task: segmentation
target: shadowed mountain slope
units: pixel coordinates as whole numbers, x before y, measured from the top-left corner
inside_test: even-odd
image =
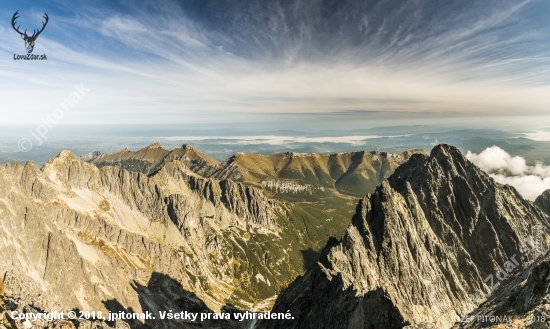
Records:
[[[523,328],[536,329],[543,329],[550,328],[550,254],[546,253],[538,258],[533,262],[524,267],[517,273],[507,280],[502,282],[492,295],[480,306],[468,314],[460,317],[460,322],[457,322],[453,328],[458,329],[504,328],[517,329]]]

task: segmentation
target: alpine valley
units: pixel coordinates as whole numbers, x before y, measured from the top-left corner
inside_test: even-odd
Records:
[[[550,328],[550,257],[546,232],[550,232],[550,190],[532,202],[525,199],[512,187],[500,184],[465,158],[456,147],[440,144],[429,152],[417,149],[395,154],[365,151],[328,154],[287,152],[267,155],[238,153],[221,163],[187,144],[170,151],[155,143],[135,152],[127,148],[107,155],[98,151],[79,156],[65,150],[40,168],[33,163],[10,163],[0,167],[0,328],[28,328],[29,323],[13,317],[14,311],[22,313],[52,311],[93,311],[155,314],[156,318],[124,320],[104,319],[80,319],[32,322],[33,328],[344,328],[348,329],[401,328]],[[292,318],[277,320],[240,320],[244,312],[290,313]],[[167,311],[214,315],[202,321],[189,317],[160,319]]]

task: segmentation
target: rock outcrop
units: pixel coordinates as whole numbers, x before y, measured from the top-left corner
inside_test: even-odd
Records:
[[[298,278],[278,297],[273,312],[290,310],[295,320],[266,321],[260,324],[260,328],[402,328],[407,325],[429,328],[430,324],[440,328],[449,328],[459,316],[466,314],[479,304],[484,295],[489,295],[485,287],[488,277],[497,280],[509,276],[520,263],[534,226],[550,227],[547,216],[532,203],[522,198],[514,188],[499,184],[466,159],[455,147],[440,144],[432,150],[430,156],[415,154],[372,193],[360,201],[355,215],[343,238],[330,240],[317,263],[311,266],[304,276]]]
[[[197,176],[181,162],[173,161],[151,176],[115,167],[98,168],[79,159],[68,151],[63,151],[40,169],[30,162],[24,165],[10,164],[0,167],[0,277],[6,277],[6,289],[23,300],[33,301],[33,307],[48,310],[108,310],[111,304],[138,312],[147,309],[171,309],[174,300],[192,294],[211,310],[218,311],[229,304],[248,309],[276,294],[292,271],[285,262],[261,263],[255,259],[266,259],[267,240],[274,246],[281,237],[276,219],[285,215],[279,203],[266,197],[260,189],[232,181],[224,182]],[[179,296],[173,292],[150,299],[142,297],[159,287],[148,285],[155,273],[168,277],[180,287]],[[177,324],[166,323],[165,328],[180,328]]]
[[[524,267],[513,276],[500,284],[497,290],[481,305],[469,314],[462,316],[453,328],[457,329],[461,328],[478,329],[490,327],[495,328],[504,328],[517,329],[524,328],[537,329],[550,328],[550,254],[546,253],[540,256],[533,262]]]
[[[550,190],[545,190],[542,194],[535,199],[535,204],[547,214],[550,215]]]
[[[314,189],[312,185],[307,184],[307,185],[300,184],[300,181],[288,180],[280,180],[273,179],[267,180],[261,182],[264,187],[268,190],[277,193],[284,194],[288,193],[293,194],[297,194],[307,192],[312,193]]]

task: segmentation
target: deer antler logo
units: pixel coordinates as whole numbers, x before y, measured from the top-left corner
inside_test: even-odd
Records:
[[[31,54],[33,52],[34,46],[36,39],[44,29],[46,26],[48,22],[49,18],[47,14],[44,15],[45,22],[41,23],[44,24],[40,30],[33,30],[33,34],[31,36],[27,35],[27,31],[26,29],[23,33],[19,29],[20,25],[16,27],[16,20],[20,17],[16,15],[18,15],[18,11],[16,11],[12,18],[12,19],[11,23],[14,30],[21,35],[22,39],[25,41],[25,45],[27,53]]]

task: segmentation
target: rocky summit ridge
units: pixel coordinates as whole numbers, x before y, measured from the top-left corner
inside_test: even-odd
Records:
[[[415,154],[372,193],[361,200],[350,225],[342,239],[329,241],[318,262],[310,267],[306,274],[296,279],[277,299],[273,311],[290,310],[299,321],[268,321],[261,323],[260,328],[402,328],[407,325],[442,328],[449,328],[457,319],[475,309],[490,293],[485,287],[490,277],[495,282],[522,268],[527,259],[522,259],[534,227],[539,225],[547,230],[550,226],[548,217],[532,203],[522,198],[514,188],[497,183],[468,160],[454,146],[438,145],[428,155]]]
[[[5,279],[7,292],[42,309],[53,310],[92,310],[131,309],[136,311],[177,309],[201,300],[199,309],[219,311],[230,304],[251,310],[257,302],[274,295],[283,280],[276,279],[286,275],[286,262],[264,266],[255,261],[266,244],[250,240],[246,249],[242,247],[250,238],[277,240],[280,229],[276,220],[284,211],[277,201],[267,198],[260,189],[237,182],[212,180],[198,176],[178,161],[172,162],[150,177],[115,167],[98,168],[79,159],[68,151],[64,151],[40,168],[29,162],[24,165],[14,163],[0,167],[0,209],[2,234],[0,238],[0,278]],[[157,328],[180,328],[182,324],[166,322]]]

